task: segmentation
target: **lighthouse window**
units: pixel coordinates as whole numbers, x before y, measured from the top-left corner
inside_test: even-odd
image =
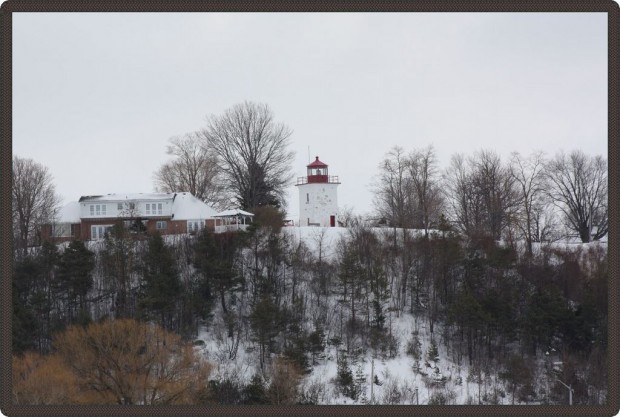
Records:
[[[309,193],[307,193],[306,197],[307,195],[307,199],[306,203],[309,203]]]

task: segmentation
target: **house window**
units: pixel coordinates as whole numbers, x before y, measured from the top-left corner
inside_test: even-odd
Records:
[[[162,210],[163,204],[161,203],[147,203],[146,206],[146,214],[149,215],[162,215]]]
[[[90,205],[90,215],[93,216],[104,216],[107,214],[106,211],[106,205],[104,204],[97,204],[95,205]]]
[[[52,235],[55,237],[68,237],[72,236],[71,231],[71,224],[67,223],[60,223],[52,225]]]
[[[119,210],[119,211],[123,209],[123,205],[122,203],[118,203],[117,206],[117,210]]]
[[[135,208],[135,203],[131,202],[129,204],[129,208],[132,210],[136,209]]]
[[[198,232],[200,229],[204,229],[205,222],[203,221],[188,221],[187,223],[187,227],[188,233],[192,234]]]
[[[159,230],[163,230],[167,229],[167,222],[165,221],[157,221],[156,224],[156,229]]]
[[[91,227],[91,240],[99,240],[104,238],[107,233],[111,230],[112,226],[113,225],[94,225],[92,226]]]

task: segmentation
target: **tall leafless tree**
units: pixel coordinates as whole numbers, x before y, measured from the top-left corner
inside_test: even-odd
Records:
[[[446,199],[449,203],[450,211],[449,217],[452,222],[460,232],[469,237],[477,235],[482,227],[482,205],[479,200],[479,196],[475,193],[474,184],[473,173],[463,154],[454,154],[451,159],[450,164],[444,175],[444,182],[445,186],[444,190]]]
[[[423,228],[428,234],[428,229],[439,217],[443,199],[441,194],[434,150],[432,146],[418,150],[414,150],[406,154],[403,148],[395,145],[386,155],[380,166],[379,174],[375,184],[375,194],[374,205],[378,218],[385,219],[389,226],[407,228]]]
[[[514,218],[515,224],[526,243],[526,251],[530,256],[532,253],[532,243],[540,240],[542,231],[541,229],[549,225],[541,225],[542,215],[541,211],[545,205],[545,179],[543,170],[545,161],[543,152],[534,152],[528,157],[524,157],[517,152],[512,154],[510,164],[510,173],[514,180],[520,196],[521,205]]]
[[[12,207],[13,227],[15,246],[18,255],[25,255],[29,245],[37,244],[41,225],[52,222],[60,201],[55,191],[52,176],[48,168],[31,159],[14,156],[12,171]]]
[[[427,235],[432,224],[438,222],[442,211],[443,197],[440,191],[440,185],[437,168],[437,163],[434,148],[431,146],[421,150],[415,150],[410,154],[408,166],[410,178],[415,204],[414,211],[415,227],[422,227]]]
[[[268,105],[255,103],[246,101],[227,110],[220,116],[212,115],[208,120],[208,125],[200,133],[207,147],[216,155],[224,183],[236,202],[244,209],[267,205],[285,206],[285,189],[292,177],[291,164],[294,154],[289,148],[291,129],[284,124],[275,122],[273,114]]]
[[[584,243],[593,240],[598,240],[608,233],[608,189],[607,160],[599,155],[592,157],[581,151],[574,151],[567,155],[562,152],[558,154],[546,164],[547,178],[550,184],[548,195],[562,212],[567,226],[571,230],[576,232]]]
[[[519,195],[515,187],[515,181],[508,168],[502,164],[500,157],[496,153],[486,150],[481,150],[466,160],[461,154],[453,156],[451,164],[446,173],[446,196],[451,202],[453,222],[470,238],[490,238],[497,240],[501,238],[504,231],[520,202]]]
[[[385,220],[389,226],[395,227],[410,228],[412,225],[413,216],[411,212],[411,195],[412,189],[410,181],[408,177],[408,159],[403,148],[395,145],[386,155],[382,163],[381,161],[379,174],[375,186],[375,192],[374,205],[378,217]]]
[[[187,191],[204,202],[217,208],[226,208],[227,203],[222,184],[218,177],[219,172],[216,156],[203,146],[200,134],[195,132],[171,138],[167,147],[167,154],[173,156],[170,160],[163,164],[154,174],[155,187],[158,192],[165,192],[169,193],[183,191]]]

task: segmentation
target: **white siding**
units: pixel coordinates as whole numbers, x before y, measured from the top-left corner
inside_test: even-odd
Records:
[[[171,216],[172,210],[172,200],[152,201],[127,200],[125,201],[111,201],[99,202],[95,201],[91,202],[88,201],[80,203],[80,218],[107,218],[126,217],[132,212],[134,216],[149,217],[162,217]],[[123,205],[121,211],[118,208],[119,203]],[[149,206],[149,214],[147,214],[147,203]],[[105,206],[105,215],[102,207]],[[99,210],[97,213],[97,206],[99,206]],[[94,207],[91,213],[91,206]],[[129,207],[133,203],[133,208]]]
[[[330,227],[330,216],[337,216],[338,211],[337,188],[339,184],[331,183],[311,183],[311,184],[298,185],[299,197],[300,216],[299,223],[300,226],[306,226],[309,224],[317,224],[323,227]]]

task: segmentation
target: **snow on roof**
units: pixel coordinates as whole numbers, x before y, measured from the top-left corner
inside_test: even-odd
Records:
[[[229,209],[213,215],[213,217],[226,217],[242,215],[249,216],[254,216],[254,214],[238,209]]]
[[[182,193],[177,193],[174,199],[173,206],[172,205],[173,220],[192,220],[213,218],[216,213],[214,209],[189,193],[184,192]]]
[[[111,202],[115,202],[129,200],[133,201],[156,200],[173,200],[175,193],[130,193],[128,194],[110,194],[104,195],[84,196],[80,197],[79,202],[88,201]]]
[[[57,223],[80,223],[80,206],[79,202],[71,202],[59,209],[58,214],[57,212],[56,219]]]

